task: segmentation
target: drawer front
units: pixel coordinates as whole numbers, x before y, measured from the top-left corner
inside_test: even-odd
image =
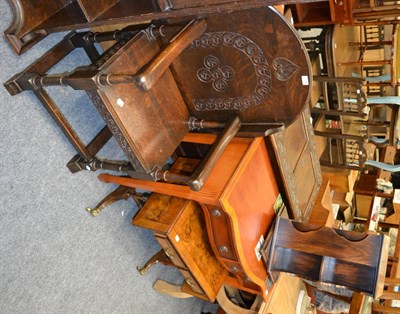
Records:
[[[191,201],[176,221],[168,236],[169,243],[173,246],[186,266],[185,269],[189,271],[198,284],[202,289],[209,300],[214,301],[223,283],[225,278],[228,274],[227,270],[221,264],[217,259],[211,247],[204,218],[203,210],[198,203]]]
[[[177,252],[176,251],[171,244],[168,239],[156,236],[156,239],[160,245],[164,250],[166,254],[169,258],[173,264],[179,268],[185,269],[187,268]]]
[[[350,0],[330,0],[329,2],[331,14],[331,18],[334,23],[344,23],[349,21],[349,14],[347,5],[347,1],[352,1]]]
[[[191,273],[185,270],[180,269],[180,271],[183,276],[185,281],[192,289],[192,290],[196,292],[204,295],[204,291],[202,290],[200,286],[191,274]]]

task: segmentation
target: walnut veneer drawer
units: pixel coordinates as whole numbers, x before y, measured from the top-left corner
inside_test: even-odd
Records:
[[[229,272],[219,263],[212,250],[207,233],[204,218],[203,210],[196,202],[160,194],[154,192],[145,204],[140,210],[133,220],[132,224],[152,230],[157,240],[169,257],[172,263],[177,266],[184,277],[187,283],[195,293],[204,295],[213,303]]]
[[[187,267],[180,257],[179,254],[174,248],[171,244],[169,239],[156,236],[157,241],[160,245],[173,264],[179,268],[186,269]]]
[[[204,292],[199,285],[190,272],[185,270],[180,270],[180,271],[184,278],[186,283],[191,287],[193,291],[198,292],[196,293],[204,294]]]

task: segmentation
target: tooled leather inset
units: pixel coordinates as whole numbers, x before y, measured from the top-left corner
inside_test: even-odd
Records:
[[[253,66],[257,81],[256,85],[250,95],[241,96],[235,97],[199,99],[193,99],[192,101],[196,110],[233,110],[249,108],[261,104],[270,92],[272,88],[271,74],[266,57],[261,49],[251,40],[243,35],[232,32],[211,32],[205,34],[193,41],[190,48],[195,49],[215,48],[223,46],[239,50],[242,53],[249,59]],[[225,88],[228,81],[226,78],[223,80],[216,80],[219,88]],[[203,76],[198,78],[204,82],[205,71],[202,71]],[[230,66],[232,72],[226,72],[229,78],[234,73]],[[197,73],[199,76],[200,68]]]

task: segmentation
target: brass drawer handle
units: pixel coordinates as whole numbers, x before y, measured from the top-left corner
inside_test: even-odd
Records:
[[[343,6],[344,2],[343,4],[343,1],[339,0],[334,0],[335,4],[339,6]]]
[[[164,250],[166,255],[167,255],[167,257],[171,259],[171,260],[175,258],[174,254],[169,250],[171,249],[166,249]]]
[[[186,278],[185,280],[187,284],[193,288],[194,286],[195,288],[195,284],[191,278]]]

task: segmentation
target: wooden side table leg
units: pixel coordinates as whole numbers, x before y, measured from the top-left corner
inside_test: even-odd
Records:
[[[100,214],[103,209],[109,205],[122,199],[126,200],[130,197],[132,197],[138,206],[140,208],[144,203],[148,196],[148,194],[140,194],[136,192],[135,188],[128,187],[124,186],[119,186],[118,188],[109,194],[104,198],[93,208],[85,208],[93,217],[95,217]]]
[[[158,263],[172,264],[171,263],[169,259],[169,258],[165,252],[164,249],[162,249],[154,255],[146,262],[144,266],[140,267],[141,266],[137,266],[137,269],[141,275],[145,275],[147,272],[149,268]]]

